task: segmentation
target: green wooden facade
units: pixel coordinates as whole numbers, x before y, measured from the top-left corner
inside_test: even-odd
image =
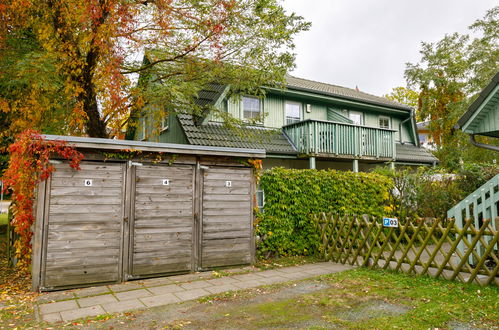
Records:
[[[435,158],[419,148],[416,126],[412,109],[404,105],[352,89],[289,77],[287,88],[266,88],[266,96],[252,103],[258,105],[260,122],[251,126],[252,134],[257,130],[276,130],[281,132],[282,137],[276,141],[245,144],[237,141],[221,131],[222,120],[216,111],[207,112],[206,117],[187,120],[180,115],[170,114],[166,125],[161,129],[151,123],[155,120],[141,116],[135,139],[172,143],[183,143],[241,147],[266,148],[268,158],[287,158],[302,159],[317,158],[321,160],[364,161],[371,163],[401,162],[405,163],[413,161],[419,165],[435,163]],[[212,101],[212,106],[218,110],[241,120],[245,120],[245,96],[227,98],[226,90]],[[398,159],[397,152],[403,145],[405,156],[413,151],[420,154],[410,158]],[[291,122],[285,110],[291,105],[295,108]],[[289,142],[289,148],[282,148],[282,140]],[[417,159],[423,153],[424,160]],[[354,163],[354,168],[359,165]]]

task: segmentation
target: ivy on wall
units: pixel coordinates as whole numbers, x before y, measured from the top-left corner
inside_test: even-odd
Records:
[[[260,187],[265,191],[265,212],[257,214],[256,230],[259,255],[265,257],[273,256],[306,255],[313,254],[318,248],[319,236],[310,218],[310,214],[321,212],[331,212],[341,214],[361,215],[366,214],[377,217],[387,216],[391,215],[391,208],[388,204],[389,200],[389,192],[392,187],[392,182],[385,176],[373,173],[358,173],[329,170],[305,170],[274,168],[264,172],[260,181]]]

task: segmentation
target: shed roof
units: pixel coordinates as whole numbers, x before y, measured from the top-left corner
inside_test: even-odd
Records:
[[[474,133],[473,128],[480,124],[480,121],[484,119],[489,111],[496,111],[499,107],[499,71],[491,80],[489,84],[481,91],[477,99],[470,105],[468,109],[458,121],[456,127],[461,129],[464,131],[470,131],[470,133]],[[490,135],[482,132],[481,135]],[[492,136],[496,136],[498,134],[492,134]]]
[[[403,144],[397,143],[396,146],[396,161],[400,162],[421,163],[429,164],[438,163],[438,159],[434,156],[427,150],[423,148],[407,143]]]
[[[265,149],[267,153],[282,153],[286,154],[291,153],[296,154],[296,150],[284,135],[281,130],[269,129],[261,127],[241,127],[234,130],[222,124],[216,123],[211,123],[203,125],[195,125],[192,115],[186,114],[179,114],[178,118],[188,140],[191,145],[238,148]]]
[[[218,156],[252,157],[265,158],[266,154],[263,148],[258,149],[252,148],[239,148],[223,146],[217,146],[177,144],[123,140],[96,138],[52,135],[44,135],[44,139],[51,141],[64,141],[73,146],[79,148],[114,150],[139,150],[153,152],[162,152],[182,154]]]

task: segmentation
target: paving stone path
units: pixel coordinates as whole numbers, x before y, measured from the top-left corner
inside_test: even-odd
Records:
[[[264,271],[256,271],[252,272],[250,267],[234,270],[230,272],[247,272],[243,274],[217,277],[215,272],[211,272],[181,275],[128,282],[113,285],[92,287],[81,289],[47,293],[41,295],[38,300],[37,314],[46,322],[70,321],[87,317],[94,317],[102,314],[117,313],[192,300],[215,294],[252,288],[264,285],[275,284],[343,271],[353,267],[329,262],[323,262],[282,268]]]

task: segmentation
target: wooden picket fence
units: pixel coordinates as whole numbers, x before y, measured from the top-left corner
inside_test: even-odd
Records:
[[[463,282],[470,283],[474,282],[484,285],[499,285],[499,258],[498,254],[499,244],[499,232],[489,219],[484,220],[479,229],[473,225],[473,219],[466,220],[462,228],[456,225],[453,219],[437,220],[439,219],[426,220],[422,219],[405,221],[395,228],[384,227],[381,219],[370,218],[366,216],[341,216],[322,213],[311,216],[321,236],[320,252],[325,260],[377,269],[388,269],[413,274],[427,275],[453,280],[457,279]],[[499,218],[495,218],[496,224],[499,224]]]

